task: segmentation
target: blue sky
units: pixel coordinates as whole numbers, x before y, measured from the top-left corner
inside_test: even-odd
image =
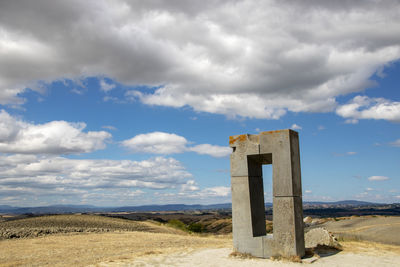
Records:
[[[400,201],[400,36],[400,4],[396,1],[349,1],[342,5],[309,1],[295,2],[255,1],[206,1],[201,5],[192,2],[120,1],[63,2],[2,1],[0,8],[0,205],[35,206],[57,204],[89,204],[103,206],[180,203],[215,203],[230,202],[230,182],[228,137],[232,135],[291,128],[300,133],[301,163],[304,201],[332,201],[350,199],[391,203]],[[271,167],[264,166],[265,201],[271,201]]]

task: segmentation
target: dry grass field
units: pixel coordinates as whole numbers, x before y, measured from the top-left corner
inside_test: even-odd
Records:
[[[0,222],[0,266],[293,266],[303,264],[284,261],[248,258],[246,259],[228,256],[233,251],[231,234],[193,234],[152,221],[136,221],[92,215],[58,215],[27,218]],[[324,220],[320,225],[341,236],[343,251],[334,253],[321,255],[312,266],[397,266],[400,261],[400,246],[393,245],[400,241],[399,230],[400,217],[370,216],[365,217],[350,217]],[[213,220],[213,225],[208,225],[209,229],[229,229],[231,221],[227,219]],[[382,240],[376,240],[378,236]]]
[[[194,224],[201,225],[202,231],[203,233],[220,234],[228,234],[232,232],[232,224],[231,215],[229,214],[217,212],[204,212],[200,213],[180,212],[171,212],[165,213],[110,213],[105,215],[109,216],[123,218],[138,221],[148,220],[157,221],[161,223],[166,223],[172,220],[178,220],[188,226]]]
[[[140,232],[120,232],[118,233],[87,233],[76,235],[52,235],[34,238],[16,239],[11,239],[0,241],[0,266],[81,266],[94,265],[100,262],[114,262],[128,259],[133,260],[138,257],[146,255],[156,255],[164,253],[168,254],[180,251],[188,251],[203,248],[212,248],[227,247],[231,246],[231,239],[227,238],[205,237],[190,235]]]
[[[385,244],[400,245],[400,217],[392,216],[368,216],[356,217],[345,217],[334,220],[330,220],[317,226],[320,227],[324,227],[331,232],[341,240],[354,241],[367,241]]]
[[[231,239],[227,236],[223,237],[203,236],[192,234],[176,229],[148,221],[141,222],[91,215],[57,215],[28,218],[4,222],[0,222],[0,229],[3,240],[0,241],[0,266],[85,266],[102,262],[109,262],[127,259],[133,259],[138,256],[149,255],[179,251],[188,251],[200,248],[219,247],[231,246]]]
[[[0,239],[19,238],[33,237],[42,236],[50,234],[65,233],[99,232],[132,231],[140,231],[160,233],[181,233],[179,230],[167,227],[163,227],[156,223],[155,222],[145,221],[140,222],[116,218],[111,218],[102,216],[90,215],[53,215],[51,216],[43,216],[0,222]]]

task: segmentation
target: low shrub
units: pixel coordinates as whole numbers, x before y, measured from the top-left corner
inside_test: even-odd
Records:
[[[187,231],[187,226],[181,221],[177,219],[173,219],[169,220],[167,224],[172,227],[178,229],[185,231]]]
[[[191,232],[193,232],[200,233],[204,231],[204,225],[200,223],[192,223],[188,225],[187,229]]]

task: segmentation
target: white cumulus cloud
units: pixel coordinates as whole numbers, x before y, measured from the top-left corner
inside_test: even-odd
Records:
[[[153,133],[141,134],[137,135],[130,139],[122,141],[121,145],[133,152],[138,153],[162,154],[166,155],[167,154],[183,153],[184,152],[191,151],[195,152],[199,154],[208,155],[215,157],[223,157],[227,156],[231,153],[231,149],[228,147],[207,144],[203,144],[192,146],[191,147],[189,142],[183,137],[175,134],[162,132],[151,132]]]
[[[400,102],[397,102],[382,98],[370,98],[366,96],[356,96],[348,103],[340,106],[336,109],[336,113],[340,116],[347,118],[346,123],[357,123],[359,119],[382,119],[394,122],[400,122]]]
[[[202,192],[204,195],[211,196],[225,197],[231,194],[231,189],[230,187],[220,186],[215,186],[217,187],[213,187],[207,188]]]
[[[105,148],[105,142],[112,137],[110,133],[103,131],[92,131],[84,132],[85,123],[72,123],[64,121],[53,121],[42,124],[33,124],[18,119],[12,116],[2,109],[0,112],[0,152],[5,153],[42,154],[60,154],[83,153]]]
[[[166,154],[181,153],[186,150],[187,141],[184,137],[173,134],[162,132],[151,132],[153,133],[141,134],[137,135],[130,139],[123,141],[121,144],[133,152],[145,153],[158,154]]]
[[[107,83],[108,82],[103,79],[101,79],[100,82],[100,89],[104,92],[106,93],[110,91],[116,87],[115,84],[111,84]]]
[[[389,177],[383,176],[371,176],[367,179],[370,181],[382,181],[389,180]]]
[[[182,191],[176,195],[182,198],[195,199],[210,199],[221,198],[227,200],[227,197],[229,197],[231,193],[231,189],[230,187],[222,186],[217,186],[213,187],[208,187],[201,190],[200,191],[197,187],[196,190],[190,190]]]
[[[205,0],[200,2],[192,1],[81,1],[77,0],[65,1],[22,1],[2,0],[0,7],[0,104],[18,105],[25,101],[21,95],[28,88],[40,91],[37,81],[46,82],[67,79],[75,81],[88,76],[106,77],[123,84],[149,86],[157,90],[135,92],[133,96],[146,104],[176,107],[191,106],[194,110],[222,114],[231,117],[240,116],[244,117],[276,119],[288,112],[319,112],[334,111],[336,104],[336,97],[363,90],[371,85],[370,77],[392,62],[400,58],[400,5],[398,1],[348,1],[344,3],[332,1],[227,1]],[[105,84],[102,89],[110,91],[111,87]]]
[[[290,128],[294,130],[301,130],[302,128],[302,127],[296,124],[292,124],[292,126]]]
[[[400,139],[398,139],[390,144],[393,146],[400,147]]]
[[[206,144],[200,144],[202,145],[198,145],[187,148],[191,151],[193,151],[199,154],[209,155],[215,157],[225,157],[231,154],[232,150],[230,147],[221,146]]]
[[[197,184],[194,180],[188,180],[186,183],[181,185],[181,191],[183,192],[187,192],[198,191],[199,189],[198,185]]]

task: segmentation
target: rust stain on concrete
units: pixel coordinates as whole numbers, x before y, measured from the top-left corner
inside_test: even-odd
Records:
[[[241,134],[243,135],[235,136],[230,136],[229,139],[229,144],[234,144],[238,139],[241,143],[242,142],[247,140],[247,135],[245,134]]]
[[[286,129],[284,130],[279,130],[269,131],[261,132],[260,134],[266,135],[267,134],[275,134],[280,133],[285,131],[289,131]]]

